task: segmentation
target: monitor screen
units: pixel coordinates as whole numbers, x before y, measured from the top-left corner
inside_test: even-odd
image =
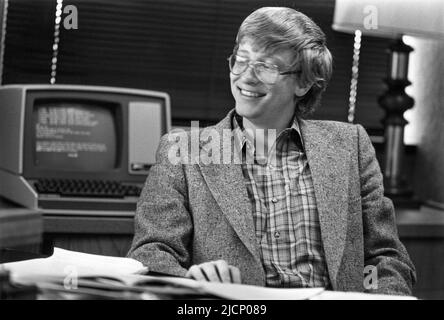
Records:
[[[115,115],[115,105],[90,101],[72,100],[36,99],[34,106],[33,115],[34,143],[34,165],[40,169],[63,170],[87,172],[109,171],[116,167],[117,157],[117,145]]]

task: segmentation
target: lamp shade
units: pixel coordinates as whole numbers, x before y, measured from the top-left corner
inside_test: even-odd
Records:
[[[394,38],[403,35],[408,35],[431,38],[439,38],[444,39],[444,0],[336,0],[333,24],[333,30],[352,33],[359,29],[365,35]]]

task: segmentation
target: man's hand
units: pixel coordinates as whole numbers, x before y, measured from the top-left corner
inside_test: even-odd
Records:
[[[185,276],[200,281],[220,282],[225,283],[241,283],[241,277],[239,269],[237,267],[229,265],[226,261],[222,260],[217,260],[191,266]]]

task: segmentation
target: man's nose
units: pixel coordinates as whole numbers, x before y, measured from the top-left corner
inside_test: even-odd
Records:
[[[244,81],[250,83],[256,83],[261,81],[258,79],[254,70],[254,66],[251,64],[249,64],[246,70],[241,75]]]

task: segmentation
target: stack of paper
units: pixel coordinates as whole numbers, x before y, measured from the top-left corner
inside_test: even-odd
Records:
[[[148,271],[140,262],[133,259],[95,255],[55,248],[52,256],[48,258],[23,261],[3,264],[3,266],[11,272],[12,280],[19,283],[35,282],[42,289],[50,290],[72,294],[82,294],[88,299],[100,298],[161,299],[168,299],[196,297],[205,297],[238,300],[361,300],[416,299],[412,297],[381,295],[352,292],[344,292],[328,291],[323,288],[269,288],[250,285],[232,284],[226,284],[211,282],[202,282],[184,278],[172,277],[157,277],[142,275]],[[66,289],[67,285],[75,284],[76,291]],[[65,280],[74,279],[73,284]]]
[[[13,281],[19,282],[27,278],[40,277],[65,277],[70,276],[75,277],[98,276],[105,276],[124,275],[142,273],[147,271],[141,262],[130,258],[124,258],[90,254],[62,249],[60,248],[54,248],[54,252],[52,256],[45,258],[28,260],[2,264],[6,269],[10,271]]]

